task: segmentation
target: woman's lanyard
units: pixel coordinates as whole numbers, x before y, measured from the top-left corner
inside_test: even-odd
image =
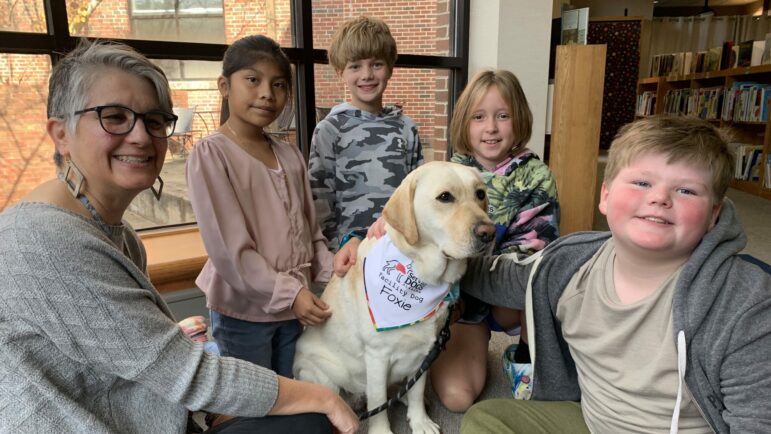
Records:
[[[99,229],[117,246],[120,243],[115,239],[120,235],[122,245],[121,250],[124,254],[128,255],[128,249],[123,232],[124,227],[122,224],[118,225],[111,225],[106,222],[99,213],[84,193],[80,193],[76,198],[81,202],[91,215],[94,222]],[[61,172],[57,176],[60,180],[71,187],[73,186],[70,181],[66,179]]]

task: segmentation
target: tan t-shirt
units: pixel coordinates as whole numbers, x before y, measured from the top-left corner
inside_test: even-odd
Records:
[[[677,355],[672,326],[672,297],[679,270],[672,275],[651,295],[634,303],[623,305],[616,294],[613,277],[614,245],[612,239],[605,243],[571,280],[558,302],[557,317],[562,322],[562,331],[576,364],[582,396],[582,409],[587,425],[593,433],[640,433],[669,432],[678,389]],[[684,390],[679,423],[679,433],[708,433],[712,431],[694,403],[689,393]]]

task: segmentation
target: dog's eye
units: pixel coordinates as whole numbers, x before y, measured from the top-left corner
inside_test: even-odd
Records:
[[[486,194],[485,190],[481,189],[475,191],[477,192],[475,193],[478,200],[485,200],[486,198]]]
[[[443,192],[435,198],[442,203],[451,203],[455,201],[454,197],[451,193],[447,192]]]

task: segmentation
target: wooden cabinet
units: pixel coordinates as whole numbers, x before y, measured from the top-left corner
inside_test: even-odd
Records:
[[[594,218],[600,132],[605,70],[606,45],[569,45],[556,47],[555,76],[549,165],[555,177],[561,212],[560,219],[560,235],[566,235],[573,232],[591,230]]]
[[[758,119],[751,120],[736,118],[732,115],[724,116],[723,110],[731,97],[729,93],[743,83],[755,83],[759,89],[768,86],[769,92],[756,94],[758,99],[766,98],[766,106],[771,107],[771,64],[678,76],[645,78],[638,81],[637,117],[659,114],[695,114],[731,131],[734,142],[757,145],[761,150],[757,161],[759,165],[758,179],[754,180],[733,179],[731,187],[771,200],[771,188],[763,187],[770,184],[766,180],[771,174],[766,170],[768,159],[771,154],[771,128],[767,120],[769,110]],[[675,96],[678,92],[682,95],[691,95],[697,103],[704,98],[720,97],[719,104],[715,107],[687,110],[681,105],[673,104],[668,95]],[[728,106],[733,114],[734,106]]]

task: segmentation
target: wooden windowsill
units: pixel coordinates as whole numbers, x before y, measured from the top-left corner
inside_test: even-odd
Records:
[[[139,232],[147,253],[147,269],[151,282],[161,292],[166,292],[195,287],[195,280],[208,258],[197,227],[193,226],[177,229]]]

